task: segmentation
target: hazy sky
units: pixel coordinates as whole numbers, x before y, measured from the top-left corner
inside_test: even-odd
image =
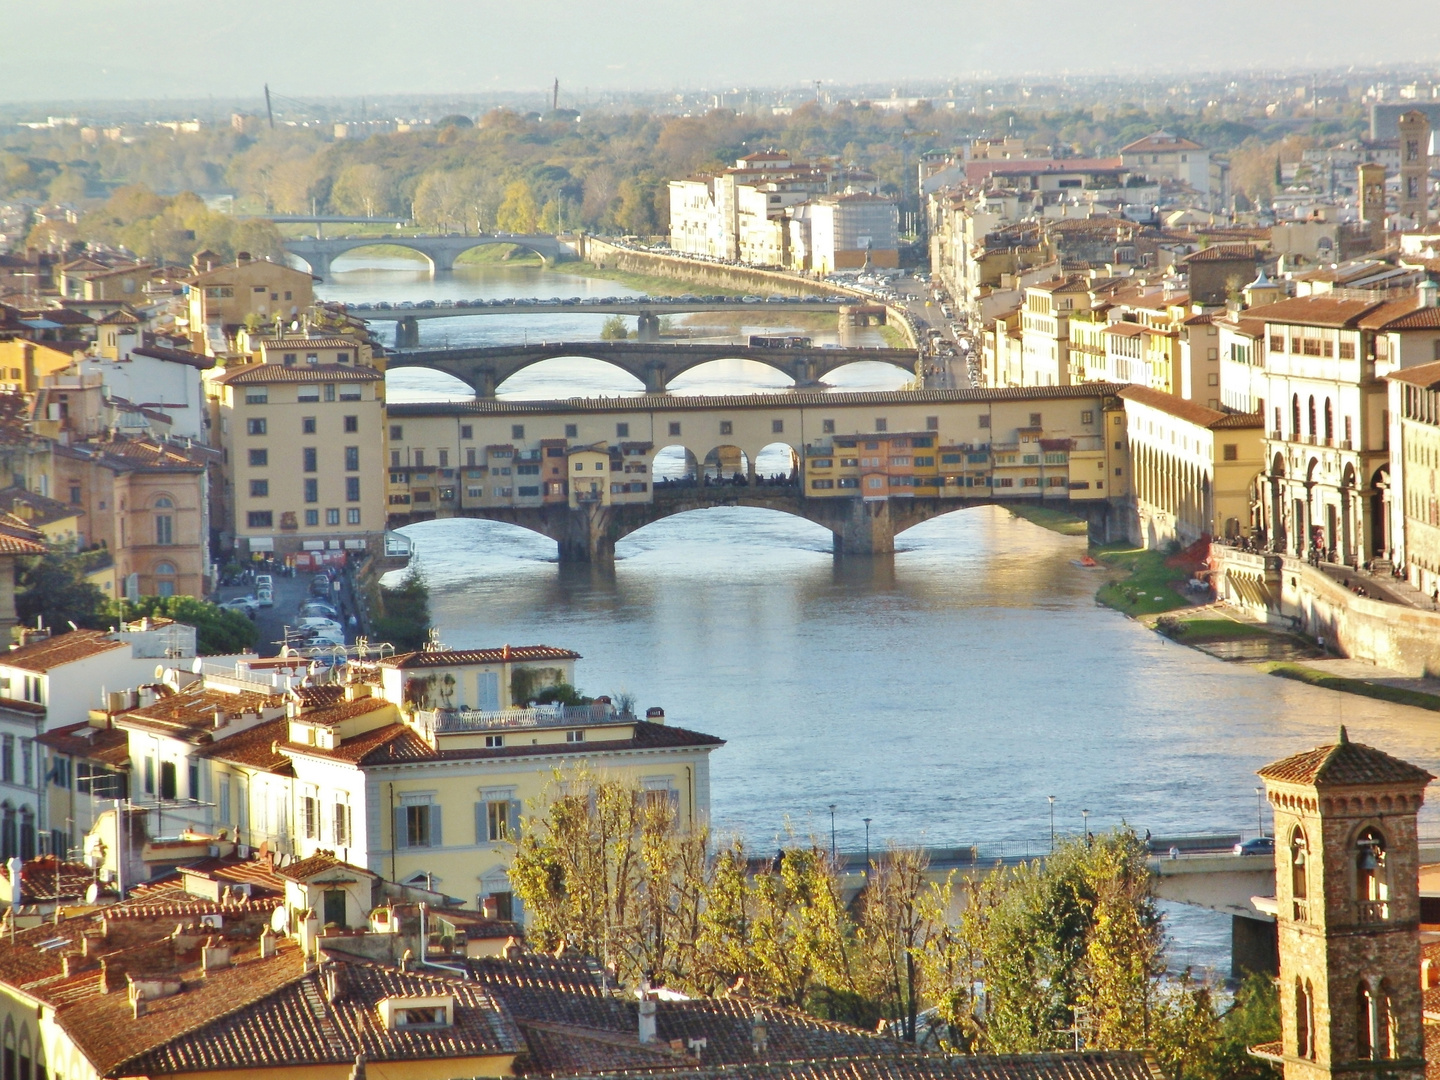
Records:
[[[1203,0],[1197,3],[1093,3],[1080,0],[410,0],[0,0],[0,101],[151,97],[254,96],[264,82],[290,96],[538,91],[557,76],[572,105],[585,88],[644,89],[793,85],[818,79],[849,84],[1066,71],[1122,73],[1440,62],[1440,0]]]

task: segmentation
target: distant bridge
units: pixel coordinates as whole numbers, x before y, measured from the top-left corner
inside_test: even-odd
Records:
[[[672,298],[665,300],[616,299],[603,302],[571,302],[509,299],[482,304],[417,306],[378,308],[372,305],[355,305],[348,308],[349,313],[371,322],[381,322],[481,316],[549,315],[554,314],[580,315],[591,314],[633,316],[654,316],[703,312],[720,312],[737,315],[780,314],[795,312],[837,314],[849,314],[849,299],[843,304],[821,301],[788,300],[781,302],[708,301],[700,299],[689,301]]]
[[[554,235],[531,235],[496,233],[471,236],[442,235],[436,236],[415,236],[395,235],[285,240],[283,245],[286,252],[304,261],[315,275],[328,279],[334,259],[354,249],[376,246],[395,246],[419,252],[429,260],[432,270],[441,272],[453,270],[456,259],[465,252],[478,247],[498,244],[515,246],[534,252],[547,262],[567,261],[576,257],[574,250]]]
[[[562,357],[581,357],[602,360],[640,379],[649,394],[662,394],[676,377],[707,362],[728,359],[748,359],[768,366],[792,378],[797,387],[818,387],[826,374],[849,364],[864,361],[890,364],[915,376],[920,359],[916,350],[885,348],[767,348],[745,345],[627,342],[542,343],[531,345],[399,351],[386,357],[387,370],[418,366],[447,373],[470,385],[479,398],[494,398],[497,387],[519,371],[546,360]]]

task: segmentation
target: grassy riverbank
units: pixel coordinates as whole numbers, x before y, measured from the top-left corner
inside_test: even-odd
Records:
[[[1358,695],[1394,703],[1440,712],[1440,696],[1377,682],[1329,674],[1301,664],[1286,662],[1272,662],[1260,665],[1260,670],[1272,675],[1297,681],[1321,688]]]
[[[1086,536],[1088,532],[1088,525],[1085,520],[1053,508],[1041,506],[1013,506],[1009,508],[1011,514],[1059,534],[1069,536]]]
[[[1163,615],[1156,621],[1155,629],[1178,643],[1189,645],[1197,645],[1248,638],[1261,638],[1275,636],[1275,632],[1267,627],[1251,623],[1245,623],[1227,618],[1198,618],[1188,619]]]
[[[548,264],[545,269],[560,273],[609,280],[652,296],[702,292],[706,295],[746,296],[748,291],[732,289],[711,285],[696,285],[679,276],[671,277],[637,274],[605,267],[586,261],[570,261],[561,263]]]
[[[1189,606],[1188,601],[1173,585],[1184,578],[1184,572],[1166,565],[1166,556],[1160,551],[1130,548],[1117,543],[1092,549],[1093,556],[1106,566],[1126,572],[1124,577],[1101,586],[1096,596],[1100,602],[1132,616],[1158,614]]]

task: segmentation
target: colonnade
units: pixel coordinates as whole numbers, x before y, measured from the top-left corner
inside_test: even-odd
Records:
[[[1133,446],[1133,478],[1137,502],[1140,506],[1143,520],[1146,508],[1167,518],[1176,539],[1187,545],[1206,535],[1214,535],[1213,479],[1208,469],[1158,448],[1141,444]],[[1156,541],[1165,539],[1157,535]]]

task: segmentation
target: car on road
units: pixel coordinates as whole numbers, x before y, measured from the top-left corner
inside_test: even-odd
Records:
[[[339,622],[340,613],[331,604],[315,601],[309,601],[300,606],[298,613],[301,617],[321,617],[330,619]]]
[[[257,588],[261,587],[268,588],[273,590],[273,577],[269,574],[258,574],[255,579]]]
[[[253,619],[256,615],[260,606],[258,599],[253,594],[231,598],[221,602],[217,605],[221,610],[237,611]]]
[[[1272,836],[1261,836],[1236,844],[1233,849],[1233,853],[1237,856],[1274,856],[1275,842]]]
[[[257,586],[256,594],[257,602],[259,607],[270,607],[274,605],[273,590],[270,586]]]

